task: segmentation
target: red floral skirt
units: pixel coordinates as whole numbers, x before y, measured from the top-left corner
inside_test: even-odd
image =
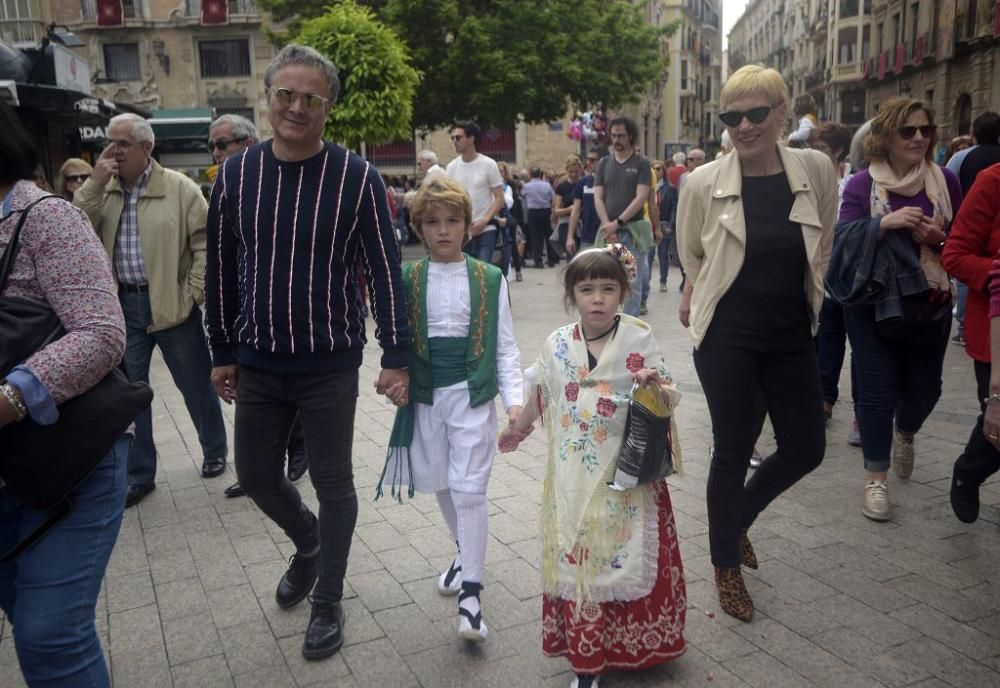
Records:
[[[657,486],[656,504],[659,514],[659,550],[656,582],[648,596],[628,602],[584,602],[579,605],[579,616],[576,602],[547,595],[543,595],[543,652],[549,656],[563,656],[568,659],[574,672],[582,674],[600,674],[613,669],[642,669],[666,662],[683,654],[685,647],[683,632],[686,615],[686,590],[671,503],[666,483]]]

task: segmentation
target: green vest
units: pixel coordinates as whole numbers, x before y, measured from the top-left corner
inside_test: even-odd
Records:
[[[465,362],[465,378],[468,382],[471,406],[476,407],[493,400],[499,394],[496,365],[498,329],[498,301],[502,276],[500,269],[492,265],[466,256],[470,285],[471,314]],[[408,316],[411,338],[409,361],[410,399],[417,402],[432,405],[434,388],[427,320],[426,301],[429,258],[403,265],[403,278],[408,300]]]

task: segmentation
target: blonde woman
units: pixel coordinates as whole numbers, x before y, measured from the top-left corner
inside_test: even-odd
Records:
[[[77,158],[69,158],[64,162],[59,171],[59,191],[62,197],[72,203],[76,190],[91,176],[93,169],[91,165],[83,159]]]
[[[758,568],[747,531],[768,504],[821,463],[825,449],[820,379],[813,338],[824,294],[823,279],[828,262],[837,205],[837,184],[833,167],[821,152],[779,146],[778,140],[788,107],[788,89],[778,71],[750,64],[740,69],[724,85],[720,97],[723,112],[719,115],[733,141],[736,152],[695,169],[680,192],[677,226],[679,253],[692,289],[684,294],[691,310],[685,319],[695,344],[694,361],[708,404],[713,427],[714,447],[707,489],[711,557],[722,610],[740,620],[750,621],[754,608],[739,567]],[[774,428],[778,448],[744,485],[759,423],[753,398],[760,389]]]

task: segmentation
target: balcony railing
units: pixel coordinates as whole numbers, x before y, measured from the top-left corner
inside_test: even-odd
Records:
[[[862,74],[862,63],[856,61],[851,63],[834,65],[831,71],[831,80],[835,82],[846,81],[852,81],[861,78]]]
[[[229,12],[230,16],[257,16],[261,13],[254,0],[228,0]],[[190,17],[201,17],[202,0],[186,0],[186,14]]]
[[[44,23],[37,19],[0,19],[0,40],[14,47],[31,47],[39,45],[44,34]]]
[[[97,20],[97,5],[96,0],[81,0],[81,11],[83,21],[92,22]],[[123,18],[126,20],[130,19],[141,18],[142,16],[135,0],[123,0]]]

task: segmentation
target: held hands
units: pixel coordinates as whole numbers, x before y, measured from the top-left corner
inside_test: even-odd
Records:
[[[921,209],[913,206],[906,206],[883,216],[880,221],[880,235],[884,235],[887,230],[898,229],[916,230],[926,218]]]
[[[938,245],[946,239],[946,235],[941,229],[938,224],[931,219],[924,216],[919,226],[911,230],[913,238],[919,243],[930,245]]]
[[[103,188],[109,182],[111,178],[117,176],[119,172],[119,166],[114,156],[115,144],[109,144],[102,152],[94,166],[92,174],[92,179],[99,187]]]
[[[616,220],[609,220],[609,221],[601,225],[600,229],[607,243],[616,243],[617,241],[618,225]]]
[[[520,443],[524,441],[531,433],[534,429],[533,425],[529,425],[526,429],[520,430],[516,427],[522,411],[522,406],[518,405],[512,405],[508,410],[509,424],[501,433],[498,440],[498,448],[501,453],[508,453],[516,450]]]
[[[643,368],[633,373],[633,378],[640,386],[644,386],[651,382],[661,386],[665,382],[661,377],[656,369],[648,368]]]
[[[235,364],[231,365],[213,367],[211,374],[211,382],[217,394],[224,403],[231,404],[236,401],[239,366]]]
[[[469,227],[469,234],[470,238],[474,238],[483,233],[488,223],[487,219],[480,219],[472,222]]]
[[[398,407],[407,404],[409,400],[408,391],[410,380],[408,371],[404,369],[383,369],[374,385],[377,393],[388,397],[392,403]]]

